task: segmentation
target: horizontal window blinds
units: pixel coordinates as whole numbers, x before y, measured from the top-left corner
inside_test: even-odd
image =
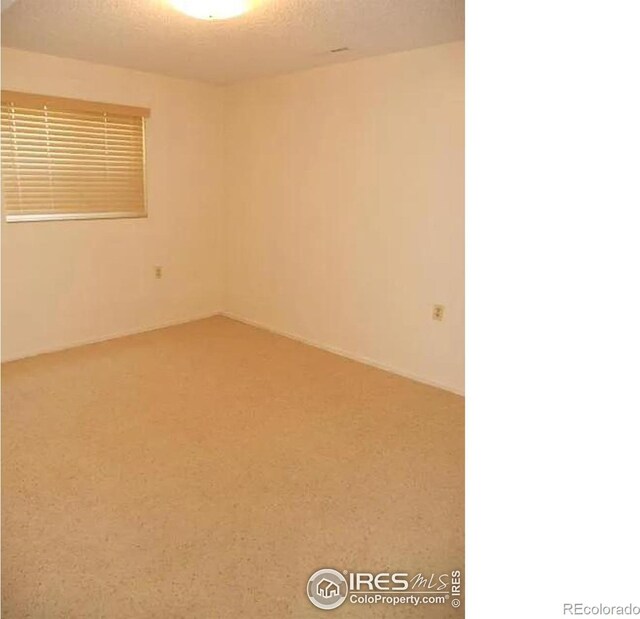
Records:
[[[1,113],[2,154],[1,159],[4,210],[8,221],[142,216],[146,213],[145,196],[144,120],[149,110],[26,94],[3,91]]]

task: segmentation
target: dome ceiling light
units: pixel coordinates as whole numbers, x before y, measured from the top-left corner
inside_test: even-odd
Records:
[[[178,10],[185,14],[199,19],[210,20],[222,20],[236,17],[245,13],[251,9],[251,0],[170,0],[170,3]]]

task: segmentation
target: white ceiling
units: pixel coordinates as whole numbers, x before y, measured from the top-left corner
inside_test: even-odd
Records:
[[[202,21],[185,16],[173,9],[168,0],[17,0],[7,3],[3,0],[2,29],[2,45],[11,47],[222,84],[260,76],[271,75],[369,56],[439,44],[464,38],[464,0],[255,0],[259,4],[248,14],[227,21]],[[332,54],[329,50],[348,46],[349,51]]]

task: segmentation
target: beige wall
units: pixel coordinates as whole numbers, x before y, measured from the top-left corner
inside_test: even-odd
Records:
[[[147,124],[148,200],[148,219],[46,222],[2,224],[2,351],[4,360],[214,314],[221,310],[221,195],[222,113],[220,92],[208,85],[4,48],[2,52],[2,88],[150,107],[153,113]],[[155,280],[153,265],[164,266],[164,279]]]
[[[218,89],[202,84],[3,48],[3,88],[151,107],[147,146],[149,219],[133,220],[2,224],[3,360],[224,312],[228,314],[458,392],[463,392],[464,325],[463,294],[463,43],[457,43],[369,59]],[[447,306],[444,323],[430,320],[434,302]],[[164,279],[154,279],[153,265],[164,266]]]
[[[226,175],[227,257],[225,309],[231,315],[462,393],[464,382],[464,269],[463,176],[464,108],[463,43],[454,43],[241,84],[226,89]],[[446,305],[445,321],[431,321],[432,304]]]

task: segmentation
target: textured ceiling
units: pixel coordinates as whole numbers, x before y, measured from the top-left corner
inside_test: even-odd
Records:
[[[202,21],[185,16],[173,9],[168,0],[15,0],[2,12],[2,44],[6,46],[221,84],[392,52],[459,40],[464,37],[464,0],[254,0],[258,4],[251,13],[226,21]],[[329,50],[348,46],[348,51],[331,54]]]

